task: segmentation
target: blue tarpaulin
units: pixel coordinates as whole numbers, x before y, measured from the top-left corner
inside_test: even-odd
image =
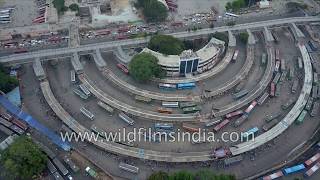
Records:
[[[14,88],[13,90],[6,94],[6,96],[10,102],[14,104],[16,106],[21,107],[21,99],[19,87]]]
[[[40,132],[46,136],[54,143],[58,146],[65,150],[65,151],[69,151],[71,148],[70,144],[61,140],[61,137],[56,134],[51,130],[43,125],[37,120],[28,114],[24,112],[19,108],[13,104],[6,98],[4,96],[0,95],[0,104],[5,108],[12,114],[21,120],[25,121],[27,124]]]

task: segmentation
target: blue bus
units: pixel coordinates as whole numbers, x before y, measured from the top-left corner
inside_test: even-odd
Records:
[[[173,123],[155,123],[154,127],[157,129],[161,129],[172,130],[173,128]]]
[[[183,90],[184,89],[191,89],[195,87],[196,86],[194,82],[189,82],[191,83],[181,83],[177,84],[177,89]]]
[[[246,140],[245,141],[250,139],[253,138],[254,138],[254,136],[258,133],[259,129],[258,127],[254,127],[252,128],[247,131],[242,133],[241,136],[242,140]]]
[[[310,41],[308,41],[308,44],[311,49],[311,50],[316,51],[317,51],[317,46],[314,42]]]
[[[303,170],[307,168],[303,165],[305,164],[300,164],[287,168],[284,169],[283,172],[285,175],[293,174]]]

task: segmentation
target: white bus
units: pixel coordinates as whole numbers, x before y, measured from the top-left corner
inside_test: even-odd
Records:
[[[119,116],[118,114],[119,118],[120,118],[127,123],[132,126],[133,124],[134,126],[134,120],[126,115],[125,113],[121,112],[120,114],[119,112]]]
[[[102,108],[109,112],[109,113],[113,113],[114,109],[108,105],[100,101],[98,101],[97,104]]]
[[[92,95],[91,94],[90,92],[84,84],[80,84],[79,87],[83,92],[85,94],[88,96]]]
[[[227,12],[226,11],[225,16],[238,17],[240,16],[232,13]]]
[[[71,70],[70,73],[71,82],[74,83],[76,83],[76,78],[75,71],[73,70]]]
[[[169,102],[163,101],[162,104],[163,107],[174,108],[178,108],[179,107],[179,103],[177,102]]]
[[[119,167],[119,168],[129,172],[137,174],[139,172],[139,168],[137,167],[126,163],[120,162]]]
[[[91,120],[94,120],[94,117],[93,113],[92,113],[84,107],[81,107],[80,110],[83,114]]]

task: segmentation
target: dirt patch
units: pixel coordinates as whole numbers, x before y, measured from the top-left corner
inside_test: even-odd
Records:
[[[84,171],[84,169],[88,166],[92,168],[98,173],[98,178],[96,179],[103,180],[113,180],[110,177],[103,172],[99,170],[99,168],[92,164],[92,163],[79,153],[75,151],[72,151],[72,152],[70,156],[73,161],[80,167],[80,169]]]

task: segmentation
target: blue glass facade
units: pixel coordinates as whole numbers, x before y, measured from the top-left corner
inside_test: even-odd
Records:
[[[197,71],[199,63],[199,59],[193,59],[191,60],[181,60],[180,63],[180,71],[179,69],[180,74],[184,75],[190,73]]]

